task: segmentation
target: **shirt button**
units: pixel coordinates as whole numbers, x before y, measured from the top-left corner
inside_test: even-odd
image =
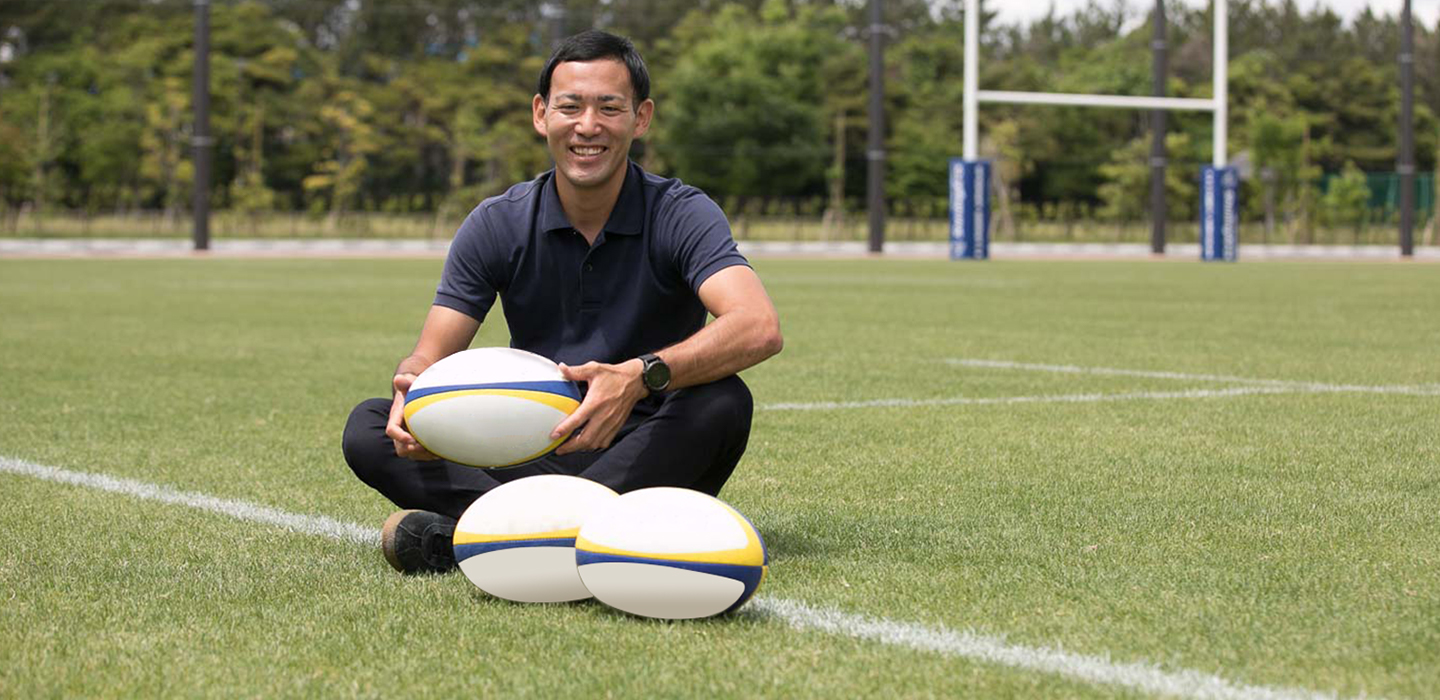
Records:
[[[587,263],[584,266],[584,271],[588,272],[593,271],[594,267],[593,264]]]

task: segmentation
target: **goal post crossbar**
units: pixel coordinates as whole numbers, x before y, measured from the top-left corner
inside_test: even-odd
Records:
[[[1119,96],[1069,93],[1027,92],[988,90],[979,90],[976,94],[977,102],[988,103],[1028,104],[1067,106],[1083,106],[1107,108],[1155,109],[1185,111],[1214,111],[1218,107],[1213,99],[1142,96]]]
[[[1220,168],[1227,163],[1226,144],[1227,137],[1228,65],[1228,0],[1213,0],[1212,82],[1212,99],[1125,96],[980,90],[978,77],[980,0],[965,0],[962,127],[962,152],[965,160],[975,160],[978,156],[978,105],[982,102],[1022,104],[1040,104],[1118,108],[1207,111],[1212,113],[1214,126],[1212,135],[1213,165]]]

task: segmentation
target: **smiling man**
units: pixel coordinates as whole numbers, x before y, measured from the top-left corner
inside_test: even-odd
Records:
[[[353,410],[344,433],[344,454],[355,475],[403,509],[385,521],[381,546],[390,565],[403,572],[444,571],[455,567],[450,541],[456,519],[477,497],[504,482],[541,473],[574,474],[624,492],[652,486],[680,486],[716,495],[740,461],[748,439],[753,405],[749,390],[736,374],[781,351],[778,315],[757,275],[738,251],[721,209],[699,189],[648,173],[629,160],[630,144],[648,131],[655,109],[645,64],[629,40],[592,29],[568,39],[555,50],[542,71],[532,105],[533,126],[545,139],[556,168],[479,204],[458,230],[417,345],[394,371],[392,398],[367,400]],[[585,387],[580,408],[555,430],[554,437],[579,430],[553,454],[520,467],[487,472],[437,459],[414,440],[403,423],[404,395],[418,374],[439,359],[467,348],[498,297],[514,346],[558,361],[565,375]]]

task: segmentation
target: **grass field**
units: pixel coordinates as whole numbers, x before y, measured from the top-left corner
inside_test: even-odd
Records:
[[[440,268],[440,260],[0,260],[0,564],[0,696],[715,697],[1114,697],[1166,692],[1201,697],[1435,696],[1440,680],[1440,266],[1391,264],[1076,262],[757,261],[781,312],[787,343],[783,354],[745,374],[759,404],[748,454],[723,495],[756,523],[769,545],[773,566],[759,598],[737,616],[669,624],[627,617],[596,603],[528,607],[485,597],[462,576],[398,577],[371,546],[93,487],[101,474],[203,495],[377,528],[392,507],[351,477],[339,454],[340,426],[356,401],[385,392],[392,364],[412,345]],[[22,472],[50,467],[82,473],[79,483],[58,483]],[[476,344],[506,342],[498,312]]]

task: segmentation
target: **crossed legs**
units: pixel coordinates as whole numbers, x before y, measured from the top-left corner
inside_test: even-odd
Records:
[[[516,467],[488,471],[441,460],[419,462],[399,457],[385,431],[391,400],[380,398],[363,401],[351,413],[343,434],[344,457],[358,478],[401,508],[431,511],[457,519],[474,500],[500,484],[528,476],[551,473],[577,475],[605,485],[621,493],[654,486],[677,486],[717,495],[738,464],[748,440],[753,408],[751,393],[737,375],[711,383],[684,388],[638,404],[610,447],[598,452],[553,455]]]

